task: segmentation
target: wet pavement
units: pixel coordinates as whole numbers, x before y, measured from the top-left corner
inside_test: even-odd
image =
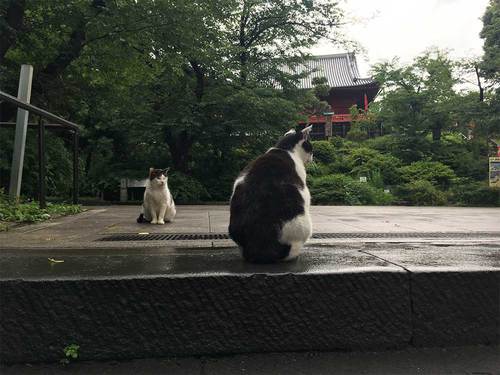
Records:
[[[40,364],[5,366],[0,368],[2,375],[34,375],[39,374],[50,375],[76,374],[94,375],[125,375],[130,374],[153,375],[167,374],[172,375],[233,375],[237,374],[260,375],[328,375],[335,374],[358,375],[438,375],[442,374],[455,375],[500,375],[500,346],[470,346],[466,347],[423,349],[408,349],[399,351],[335,353],[322,352],[251,354],[220,357],[205,357],[172,359],[164,358],[98,362],[94,361],[72,363],[66,367],[60,364]]]
[[[500,243],[500,208],[417,207],[331,206],[312,206],[311,211],[314,233],[335,233],[352,234],[354,238],[311,239],[310,244],[333,243],[385,242],[477,243]],[[128,248],[161,247],[168,244],[164,241],[114,241],[103,242],[98,239],[114,234],[130,233],[226,233],[229,219],[229,211],[227,206],[205,206],[179,206],[175,222],[162,225],[137,224],[135,220],[140,210],[140,206],[111,206],[89,207],[87,211],[78,215],[60,218],[43,223],[13,227],[8,232],[0,232],[0,249],[55,248]],[[198,240],[180,241],[168,241],[169,247],[230,247],[235,245],[229,240],[218,240],[202,241]],[[389,238],[379,237],[361,238],[363,234],[385,233],[392,234]],[[471,237],[451,236],[435,237],[440,233],[471,234]],[[404,235],[408,233],[412,234],[411,238]]]
[[[90,207],[85,213],[37,224],[20,226],[0,234],[0,279],[14,279],[102,277],[124,277],[164,275],[202,275],[272,273],[311,273],[385,271],[403,270],[413,272],[432,270],[500,270],[500,208],[398,207],[374,207],[316,206],[311,209],[315,232],[343,233],[343,238],[337,238],[310,240],[298,261],[274,265],[260,266],[250,265],[243,262],[235,245],[231,240],[119,241],[99,241],[104,237],[119,233],[225,233],[229,218],[227,206],[180,206],[174,223],[163,225],[137,224],[134,219],[140,207],[134,206]],[[380,230],[385,230],[391,237],[378,237]],[[406,233],[412,233],[412,237],[393,237]],[[65,262],[49,262],[48,257]],[[363,233],[377,236],[362,238]],[[449,233],[460,234],[454,238]],[[434,235],[426,237],[424,232]]]
[[[445,246],[426,243],[391,243],[379,244],[373,243],[361,244],[333,244],[321,246],[310,245],[305,248],[297,261],[266,265],[257,265],[245,263],[240,256],[237,248],[199,248],[193,249],[168,247],[144,249],[135,248],[123,249],[28,249],[21,251],[14,249],[2,251],[0,255],[0,280],[41,280],[60,279],[173,276],[197,276],[236,275],[302,273],[312,274],[366,272],[421,272],[500,271],[500,247],[494,244]]]

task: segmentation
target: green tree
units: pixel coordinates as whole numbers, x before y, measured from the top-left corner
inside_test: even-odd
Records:
[[[456,94],[453,87],[458,81],[454,74],[454,64],[444,52],[438,50],[430,51],[419,57],[409,66],[399,66],[397,60],[390,62],[375,65],[373,69],[376,79],[381,83],[383,100],[380,110],[380,116],[385,128],[394,131],[402,137],[410,139],[424,137],[431,133],[433,141],[439,141],[443,131],[450,128],[453,124],[450,114],[452,100]]]
[[[233,46],[233,54],[242,84],[247,84],[247,80],[271,84],[275,81],[281,82],[285,85],[290,76],[283,71],[282,66],[302,62],[304,50],[322,39],[328,39],[337,43],[342,42],[346,39],[339,34],[339,27],[343,20],[343,13],[337,2],[329,0],[310,1],[296,0],[243,0],[234,3],[234,9],[229,19],[228,36]]]
[[[500,83],[500,2],[497,0],[490,0],[489,4],[483,16],[483,28],[480,35],[484,40],[484,53],[481,65],[484,77],[496,83]]]

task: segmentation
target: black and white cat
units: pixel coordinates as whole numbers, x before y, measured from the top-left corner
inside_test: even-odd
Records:
[[[297,258],[305,242],[310,238],[312,231],[312,225],[309,211],[310,205],[310,193],[306,184],[306,175],[305,164],[312,161],[312,143],[308,140],[312,125],[300,131],[290,130],[278,142],[275,146],[249,164],[241,173],[234,183],[230,206],[230,217],[229,232],[230,236],[239,246],[245,260],[257,263],[269,263]]]
[[[168,180],[167,173],[169,168],[163,169],[158,169],[150,168],[149,173],[149,180],[147,181],[144,196],[143,211],[137,219],[137,223],[165,224],[165,222],[172,222],[176,214],[176,209],[174,201],[168,187]]]

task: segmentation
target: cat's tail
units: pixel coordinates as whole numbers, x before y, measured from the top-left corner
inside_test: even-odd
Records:
[[[150,223],[150,221],[145,218],[143,213],[141,213],[137,219],[137,223]]]

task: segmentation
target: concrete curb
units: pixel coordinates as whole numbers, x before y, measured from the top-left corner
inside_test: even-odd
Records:
[[[46,254],[23,256],[1,256],[2,278],[0,282],[0,361],[6,363],[57,361],[63,357],[63,348],[70,344],[79,344],[81,360],[114,359],[227,354],[232,353],[354,350],[376,350],[414,346],[437,346],[499,343],[500,311],[500,269],[489,268],[457,271],[442,269],[417,271],[360,251],[344,251],[322,248],[308,250],[297,263],[268,266],[251,266],[243,264],[234,251],[194,250],[196,254],[181,252],[157,253],[149,256],[129,254],[118,255],[67,255],[63,264],[47,265]],[[18,269],[23,276],[15,276]]]

